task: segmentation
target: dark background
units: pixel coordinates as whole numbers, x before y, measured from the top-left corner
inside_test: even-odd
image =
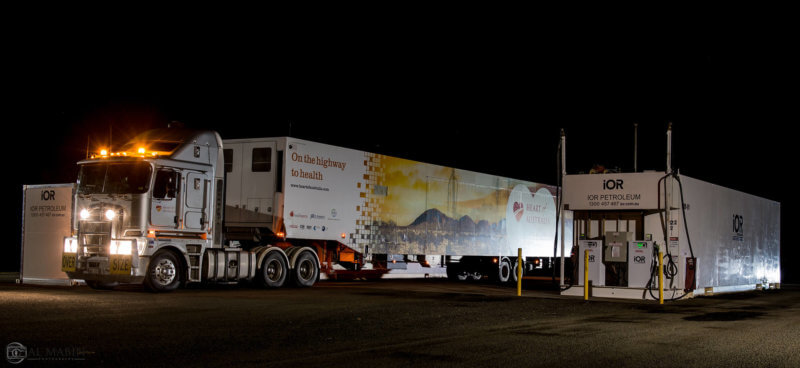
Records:
[[[15,237],[5,243],[1,271],[19,269],[21,185],[75,182],[76,162],[101,145],[117,146],[136,133],[177,120],[189,127],[216,129],[223,138],[292,136],[341,146],[554,185],[557,179],[556,152],[561,128],[567,132],[567,172],[588,172],[594,164],[633,170],[633,123],[639,124],[639,169],[664,170],[667,124],[673,122],[673,167],[688,176],[781,202],[783,265],[799,253],[787,241],[796,198],[790,189],[795,168],[794,135],[797,75],[793,46],[779,21],[738,17],[722,23],[709,23],[708,18],[655,20],[645,17],[634,22],[595,18],[589,24],[564,14],[553,22],[547,12],[529,18],[512,9],[486,14],[478,9],[468,16],[442,11],[432,15],[424,12],[388,19],[383,11],[366,18],[327,19],[323,25],[295,13],[278,27],[269,21],[275,17],[237,19],[247,11],[193,17],[184,13],[176,23],[168,16],[127,20],[119,25],[114,17],[75,22],[60,17],[55,25],[40,23],[13,31],[6,46],[4,127],[12,146],[5,152],[12,168],[2,186],[13,196],[5,213],[12,213]],[[783,282],[798,281],[798,272],[783,266]]]

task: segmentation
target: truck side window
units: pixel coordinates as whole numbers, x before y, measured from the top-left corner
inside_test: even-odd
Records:
[[[224,167],[225,173],[229,173],[232,172],[233,162],[233,150],[231,149],[223,149],[224,163]]]
[[[176,197],[177,179],[177,173],[170,170],[159,170],[156,175],[153,192],[153,197],[157,199],[171,199]]]
[[[269,148],[253,148],[252,153],[252,172],[269,172],[271,169],[271,158],[272,150]]]

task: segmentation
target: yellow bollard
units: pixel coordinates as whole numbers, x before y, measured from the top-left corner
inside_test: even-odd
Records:
[[[663,295],[664,291],[663,284],[663,264],[662,266],[663,260],[663,252],[659,251],[659,259],[658,263],[659,269],[659,300],[660,304],[664,304],[664,299]]]
[[[518,260],[517,281],[517,296],[521,296],[522,273],[523,268],[522,253],[522,249],[518,247]]]
[[[589,296],[589,249],[585,250],[584,259],[584,300],[588,300]]]

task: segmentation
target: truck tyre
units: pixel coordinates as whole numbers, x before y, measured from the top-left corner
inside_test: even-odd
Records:
[[[470,276],[473,281],[480,281],[483,279],[483,275],[480,271],[476,271],[470,274]]]
[[[272,251],[265,257],[260,270],[260,278],[262,283],[266,286],[272,288],[278,288],[283,286],[287,276],[288,271],[288,267],[286,262],[279,252]]]
[[[150,290],[156,292],[168,292],[176,289],[181,285],[182,266],[175,255],[168,251],[160,251],[151,258],[148,267],[147,274],[144,281],[145,286]]]
[[[450,281],[464,281],[468,279],[469,275],[460,265],[454,264],[448,264],[446,270],[447,276]]]
[[[498,281],[501,283],[505,283],[509,281],[512,276],[512,269],[510,263],[508,259],[504,258],[500,263],[498,267]]]
[[[314,285],[319,275],[319,268],[314,256],[309,252],[307,251],[300,254],[295,263],[294,272],[293,271],[295,284],[299,287],[309,287]]]
[[[512,273],[509,281],[515,284],[517,283],[518,279],[517,273],[519,269],[518,263],[516,262],[514,262],[514,266],[512,268]]]

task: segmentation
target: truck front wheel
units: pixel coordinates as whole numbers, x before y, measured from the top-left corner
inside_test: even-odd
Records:
[[[148,271],[144,281],[146,287],[152,291],[157,292],[166,292],[175,290],[179,287],[181,278],[181,265],[173,253],[166,251],[162,251],[157,253],[152,257],[148,266]]]

